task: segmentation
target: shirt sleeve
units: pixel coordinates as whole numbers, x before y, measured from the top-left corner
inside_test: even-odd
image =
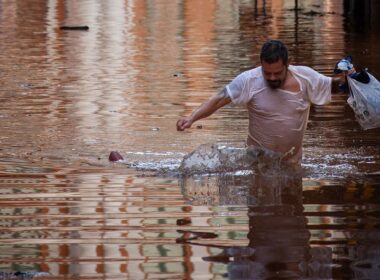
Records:
[[[311,103],[317,105],[323,105],[329,103],[331,100],[332,82],[332,78],[324,75],[308,67],[303,67],[304,73],[309,79],[311,85],[308,90],[309,92],[308,91],[309,98]]]
[[[228,93],[233,103],[239,105],[246,104],[250,101],[250,96],[247,84],[248,84],[249,75],[248,72],[243,72],[232,80],[226,87]]]

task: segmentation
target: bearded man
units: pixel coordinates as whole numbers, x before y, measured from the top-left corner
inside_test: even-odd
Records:
[[[284,160],[290,163],[300,164],[302,157],[302,143],[308,119],[311,104],[322,105],[330,102],[332,92],[338,91],[343,77],[335,78],[328,77],[306,66],[289,65],[287,47],[279,40],[270,40],[263,44],[260,56],[261,66],[255,68],[242,73],[234,79],[217,94],[205,102],[189,116],[180,118],[177,122],[177,130],[182,131],[191,127],[193,123],[200,119],[207,117],[223,106],[232,103],[246,106],[249,114],[249,123],[247,145],[266,148],[284,154]],[[350,74],[346,71],[345,75]]]

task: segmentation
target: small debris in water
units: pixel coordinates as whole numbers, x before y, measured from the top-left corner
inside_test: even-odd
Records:
[[[33,87],[33,85],[28,83],[23,83],[19,85],[21,89],[22,88],[25,89],[29,89]]]
[[[188,242],[192,240],[207,239],[213,239],[218,237],[218,235],[214,233],[210,232],[201,232],[191,231],[181,230],[177,230],[178,233],[182,233],[184,235],[181,237],[176,239],[176,243],[184,243]]]
[[[110,155],[109,156],[109,161],[115,162],[118,161],[124,160],[124,158],[116,151],[111,151]]]
[[[191,219],[189,218],[185,218],[181,219],[178,219],[176,223],[178,224],[176,225],[180,225],[179,226],[191,224]]]
[[[44,272],[25,272],[18,271],[14,272],[0,272],[0,279],[32,279],[36,277],[47,277],[51,276],[50,273]]]
[[[60,29],[63,30],[78,30],[85,31],[89,30],[89,27],[87,26],[61,26]]]
[[[324,16],[324,14],[313,10],[308,11],[310,12],[305,12],[302,14],[309,16]]]

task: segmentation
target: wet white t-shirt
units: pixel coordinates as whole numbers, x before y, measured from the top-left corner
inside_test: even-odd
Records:
[[[307,123],[311,103],[321,105],[328,103],[331,99],[331,78],[323,75],[308,67],[304,66],[294,66],[290,65],[288,69],[293,75],[300,85],[300,92],[292,92],[279,89],[273,89],[268,86],[263,76],[261,67],[246,71],[237,76],[231,83],[226,86],[228,93],[234,104],[242,104],[246,105],[249,113],[249,130],[247,142],[248,145],[259,146],[286,154],[285,159],[290,162],[300,163],[302,158],[302,142]]]

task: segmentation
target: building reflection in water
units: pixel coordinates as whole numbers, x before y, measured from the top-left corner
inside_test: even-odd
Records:
[[[248,175],[224,175],[203,177],[200,181],[193,178],[182,178],[181,183],[184,193],[193,205],[206,204],[222,205],[226,206],[247,205],[247,212],[249,224],[247,246],[223,244],[217,242],[218,237],[213,237],[216,245],[209,244],[204,246],[217,247],[222,249],[220,253],[210,256],[205,256],[202,260],[226,265],[229,279],[330,279],[336,277],[347,277],[355,275],[358,279],[379,279],[379,231],[366,225],[347,224],[347,218],[343,222],[334,216],[343,214],[331,213],[334,206],[324,204],[341,204],[350,200],[346,195],[350,193],[348,185],[342,187],[343,193],[338,192],[331,186],[327,186],[331,195],[315,195],[325,192],[324,187],[305,192],[302,177],[298,175],[287,174],[266,176],[252,174]],[[314,214],[311,210],[313,206],[304,204],[304,194],[309,196],[306,200],[315,206]],[[184,240],[180,242],[196,245],[204,245],[204,243]],[[304,206],[309,208],[305,214]],[[322,238],[330,234],[331,238]],[[210,195],[214,198],[204,198]],[[322,221],[316,222],[320,217]],[[343,238],[338,236],[343,233]],[[330,220],[328,216],[333,216]]]
[[[264,279],[279,277],[299,279],[301,277],[317,277],[326,279],[331,277],[331,271],[332,253],[330,248],[316,247],[312,249],[309,245],[310,233],[307,227],[307,219],[303,213],[302,192],[302,177],[295,174],[289,174],[270,176],[264,176],[252,174],[247,176],[224,176],[218,179],[220,196],[227,196],[219,199],[225,203],[234,205],[237,201],[243,203],[241,193],[235,193],[240,197],[235,197],[228,188],[235,187],[246,192],[244,198],[247,204],[249,222],[248,241],[248,247],[237,246],[227,247],[219,255],[203,258],[208,261],[228,263],[228,273],[230,279]]]

